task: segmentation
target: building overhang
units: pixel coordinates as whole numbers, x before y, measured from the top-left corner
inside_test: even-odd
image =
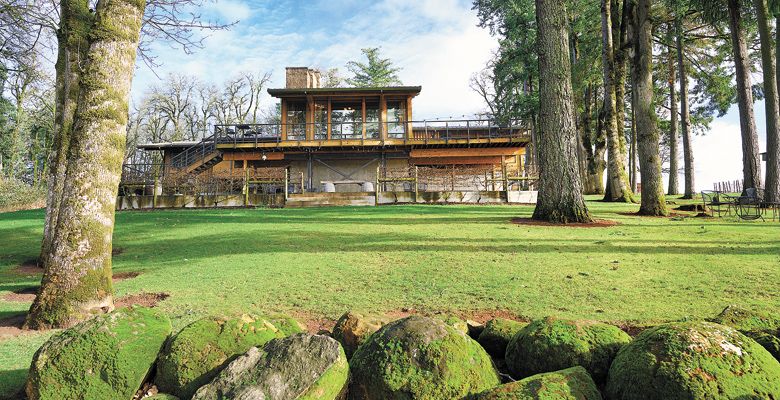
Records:
[[[267,93],[273,97],[280,98],[302,97],[311,96],[342,96],[346,97],[355,96],[369,96],[392,95],[405,95],[414,97],[421,92],[421,86],[391,86],[393,87],[340,88],[319,88],[273,89],[268,89]]]

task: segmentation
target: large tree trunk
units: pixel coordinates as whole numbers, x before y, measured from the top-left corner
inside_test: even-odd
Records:
[[[694,159],[692,146],[690,114],[689,102],[688,79],[687,69],[684,56],[684,51],[685,43],[682,17],[677,16],[675,21],[677,56],[677,66],[679,74],[680,96],[680,117],[682,136],[684,168],[684,199],[692,199],[695,192],[695,178]]]
[[[651,0],[637,0],[634,35],[634,66],[635,70],[633,86],[636,99],[636,111],[638,150],[642,187],[640,215],[661,216],[668,215],[664,194],[659,151],[659,135],[655,110],[653,103],[652,50],[653,41],[652,32],[652,25],[650,17]]]
[[[633,202],[633,194],[630,189],[625,165],[624,146],[621,147],[621,140],[618,133],[618,121],[616,105],[616,86],[615,53],[613,43],[612,8],[610,0],[602,0],[602,37],[603,47],[602,51],[604,75],[604,94],[605,128],[607,140],[608,164],[608,182],[604,200],[615,202]]]
[[[116,199],[124,151],[129,98],[144,7],[144,0],[100,0],[97,5],[95,19],[85,66],[80,81],[80,90],[71,132],[64,183],[57,225],[52,232],[52,245],[45,259],[42,285],[27,317],[26,326],[32,329],[68,327],[97,313],[113,310],[111,275],[111,253]]]
[[[767,156],[765,190],[765,201],[774,202],[780,201],[780,149],[778,148],[780,112],[780,108],[778,104],[778,86],[776,72],[776,60],[774,51],[773,40],[771,33],[772,29],[769,25],[769,13],[767,0],[753,0],[756,10],[761,46],[762,69],[763,73],[766,121],[767,149]]]
[[[671,44],[667,47],[668,53],[668,77],[669,99],[670,119],[669,142],[669,154],[670,158],[669,167],[669,178],[667,195],[679,195],[678,173],[679,169],[678,160],[678,105],[676,89],[676,78],[675,53]],[[669,24],[667,37],[670,44],[673,39],[673,27]]]
[[[583,178],[584,194],[604,194],[603,181],[603,172],[605,167],[604,158],[605,141],[603,138],[603,131],[600,124],[594,137],[592,129],[593,106],[595,102],[593,87],[589,85],[586,90],[584,102],[582,122],[583,127],[582,136],[582,144],[585,155],[585,173]]]
[[[43,237],[39,262],[40,267],[44,265],[52,246],[52,233],[57,225],[66,169],[71,130],[80,86],[81,66],[86,58],[88,47],[88,37],[93,21],[93,16],[90,11],[88,0],[62,0],[60,4],[60,27],[57,33],[58,41],[58,55],[55,67],[56,71],[56,79],[54,135],[52,149],[49,156],[48,169],[46,208]]]
[[[750,61],[744,32],[739,0],[728,0],[730,34],[734,56],[740,123],[742,139],[743,161],[743,188],[756,188],[761,186],[760,156],[754,114],[752,88],[750,73]]]
[[[568,23],[565,4],[558,0],[536,0],[536,9],[538,29],[538,44],[540,75],[540,127],[538,141],[539,161],[540,165],[539,198],[533,215],[533,219],[559,223],[583,223],[592,221],[583,198],[581,181],[576,163],[576,129],[573,93],[571,83],[571,65],[569,60]]]

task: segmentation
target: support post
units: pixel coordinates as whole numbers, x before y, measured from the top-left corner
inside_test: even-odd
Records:
[[[286,203],[289,197],[289,173],[289,169],[285,169],[284,184],[284,197],[285,203]]]
[[[301,194],[305,194],[305,190],[304,173],[302,172],[300,172],[300,180],[301,190]]]
[[[379,206],[379,195],[380,189],[379,185],[380,179],[380,167],[378,166],[376,170],[375,192],[375,206]]]
[[[495,166],[492,166],[491,169],[491,177],[492,191],[495,192],[496,190],[496,183],[495,170]]]
[[[507,204],[509,201],[509,193],[510,189],[509,186],[509,182],[506,163],[504,162],[504,158],[502,155],[502,170],[504,182],[505,195]]]
[[[249,206],[249,167],[248,169],[245,165],[244,184],[244,206],[247,207]]]
[[[414,191],[415,195],[414,197],[415,203],[418,203],[419,190],[418,181],[418,166],[414,166]]]

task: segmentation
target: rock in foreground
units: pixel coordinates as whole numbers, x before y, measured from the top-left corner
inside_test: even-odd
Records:
[[[535,375],[516,382],[505,384],[472,397],[468,400],[535,400],[539,399],[552,400],[602,400],[601,395],[592,379],[584,368],[577,366],[565,370]]]
[[[527,324],[507,319],[497,318],[487,322],[484,329],[479,336],[478,341],[489,354],[495,358],[502,359],[505,357],[506,349],[508,344],[515,335]]]
[[[206,318],[194,322],[184,328],[165,345],[157,364],[157,375],[155,382],[161,391],[172,394],[184,399],[190,398],[198,388],[212,380],[225,365],[235,357],[244,353],[253,346],[261,346],[273,339],[283,337],[292,332],[285,332],[267,319],[244,316],[236,319]]]
[[[347,312],[338,320],[333,330],[333,338],[340,342],[344,349],[348,359],[350,359],[359,346],[372,334],[382,327],[387,321],[378,317],[351,312]]]
[[[606,391],[607,397],[616,400],[643,399],[651,400],[690,399],[780,399],[780,364],[760,345],[732,328],[710,322],[685,322],[666,324],[644,331],[620,351],[610,368]]]
[[[411,399],[444,400],[459,399],[499,385],[499,378],[490,358],[477,342],[439,319],[412,316],[388,324],[372,335],[356,352],[351,360],[352,380],[349,396],[353,399]]]
[[[506,362],[510,372],[518,379],[541,373],[557,371],[579,365],[584,367],[596,381],[601,382],[605,379],[611,363],[620,348],[631,341],[631,337],[620,329],[614,326],[590,321],[571,321],[550,317],[536,320],[518,332],[506,348]]]
[[[331,400],[343,398],[348,381],[349,367],[344,352],[339,343],[330,337],[318,335],[297,334],[292,336],[270,341],[261,349],[254,347],[234,360],[209,384],[200,388],[194,396],[192,400],[214,400],[223,399],[246,400],[292,400],[296,399],[317,400]]]
[[[137,307],[121,308],[106,315],[98,316],[52,336],[34,355],[26,387],[27,397],[32,400],[131,399],[149,373],[162,346],[171,331],[171,323],[168,317],[152,309]]]

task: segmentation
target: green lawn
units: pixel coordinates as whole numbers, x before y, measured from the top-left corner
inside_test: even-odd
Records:
[[[214,313],[289,313],[301,319],[334,319],[348,309],[391,313],[404,309],[451,312],[464,316],[502,311],[529,318],[551,315],[644,325],[668,320],[709,317],[733,302],[748,308],[779,311],[780,303],[780,223],[691,218],[641,218],[619,214],[638,210],[638,206],[588,203],[597,217],[619,221],[619,226],[604,228],[535,227],[510,224],[512,217],[530,216],[533,207],[497,206],[392,206],[372,208],[284,209],[127,212],[118,213],[114,246],[123,251],[114,258],[115,272],[139,271],[142,275],[116,284],[117,297],[140,292],[166,292],[172,296],[158,306],[171,315],[176,329],[202,315]],[[39,283],[36,275],[25,276],[14,271],[19,264],[38,256],[43,214],[40,210],[0,214],[0,296]],[[0,395],[20,388],[32,354],[49,334],[33,334],[0,340]],[[0,300],[0,319],[24,312],[30,304]]]

